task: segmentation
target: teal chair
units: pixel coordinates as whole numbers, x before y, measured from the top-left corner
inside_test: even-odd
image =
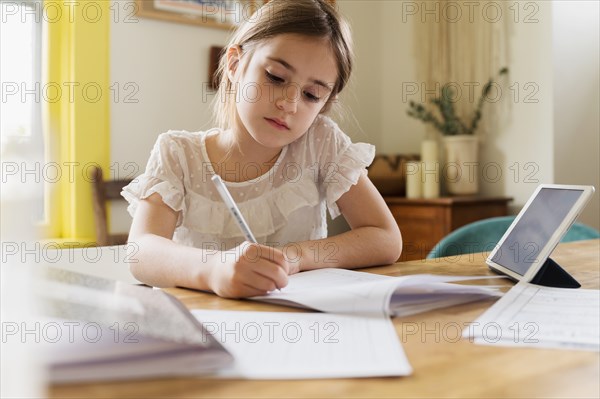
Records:
[[[507,216],[486,219],[474,222],[461,227],[450,233],[439,242],[427,255],[427,259],[458,255],[472,253],[491,251],[499,241],[508,228],[514,220],[516,216]],[[600,238],[600,232],[592,227],[579,223],[574,223],[569,230],[561,240],[561,242],[568,242],[591,239]]]

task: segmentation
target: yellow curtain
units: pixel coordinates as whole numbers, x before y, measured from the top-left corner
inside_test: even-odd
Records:
[[[46,90],[46,97],[44,114],[46,147],[46,158],[48,162],[55,162],[60,166],[61,178],[55,183],[49,183],[46,191],[49,195],[46,212],[48,221],[45,237],[59,242],[78,243],[82,245],[95,241],[95,232],[90,179],[92,166],[99,164],[105,171],[109,170],[110,109],[109,68],[109,40],[110,18],[109,1],[57,1],[43,0],[46,42],[44,86]]]

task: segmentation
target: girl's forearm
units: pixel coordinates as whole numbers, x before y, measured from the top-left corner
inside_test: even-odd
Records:
[[[389,230],[372,226],[365,226],[356,228],[338,235],[318,240],[294,243],[284,247],[287,257],[298,259],[300,271],[331,267],[346,268],[355,268],[395,263],[400,256],[402,248],[402,240],[399,230],[393,228]]]
[[[205,290],[211,290],[209,285],[210,273],[214,265],[215,257],[207,254],[200,249],[177,244],[171,240],[154,234],[144,234],[129,242],[128,246],[132,252],[130,258],[130,269],[135,278],[148,285],[159,287],[172,287],[177,286]]]
[[[302,271],[323,268],[354,268],[390,264],[396,262],[400,255],[402,247],[402,240],[398,229],[387,230],[379,227],[366,226],[356,228],[338,235],[318,240],[299,242],[286,245],[282,249],[287,258]],[[220,259],[217,253],[178,244],[169,239],[152,234],[144,234],[131,241],[129,247],[132,251],[130,258],[130,269],[135,278],[148,285],[159,287],[170,287],[177,286],[203,290],[212,290],[210,283],[211,270],[220,265]]]

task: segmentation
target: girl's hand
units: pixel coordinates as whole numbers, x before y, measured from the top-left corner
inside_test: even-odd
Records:
[[[301,269],[301,258],[302,250],[299,244],[295,243],[291,243],[281,247],[275,247],[283,253],[284,257],[287,262],[289,266],[288,275],[297,274]]]
[[[214,256],[222,256],[222,264],[215,267],[211,270],[209,281],[210,288],[219,296],[227,298],[237,298],[264,295],[271,291],[285,287],[288,283],[288,275],[290,267],[282,252],[278,249],[254,243],[244,242],[239,246],[227,251],[220,252]]]

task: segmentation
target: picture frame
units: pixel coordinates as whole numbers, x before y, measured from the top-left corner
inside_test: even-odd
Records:
[[[270,0],[241,0],[237,1],[233,0],[135,0],[136,15],[140,17],[160,20],[170,22],[179,23],[212,28],[231,30],[243,21],[244,18],[248,18],[259,8]],[[328,2],[335,6],[335,0],[328,0]]]
[[[219,46],[211,46],[210,49],[209,59],[208,80],[208,88],[213,91],[218,89],[219,84],[217,72],[219,64],[220,58],[224,55],[225,47]]]
[[[231,30],[242,21],[244,17],[250,17],[258,7],[265,3],[265,1],[253,0],[242,0],[238,1],[222,0],[135,0],[136,11],[136,15],[140,17],[160,20],[170,22],[227,30]]]

